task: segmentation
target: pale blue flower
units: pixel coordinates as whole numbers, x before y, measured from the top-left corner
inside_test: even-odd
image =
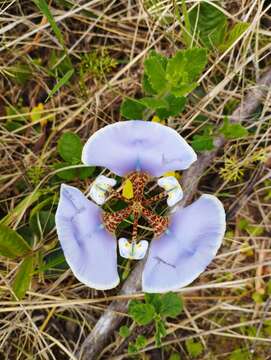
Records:
[[[119,244],[119,252],[121,256],[133,259],[142,259],[147,252],[147,259],[142,276],[142,289],[146,292],[162,292],[176,290],[189,284],[203,271],[215,256],[221,244],[225,230],[225,213],[221,202],[213,195],[202,195],[197,201],[183,209],[177,209],[169,218],[155,215],[149,206],[159,195],[150,200],[146,200],[143,190],[147,181],[155,179],[160,187],[162,196],[167,196],[167,204],[172,207],[182,198],[182,191],[178,182],[171,176],[162,176],[169,171],[187,169],[196,159],[196,154],[183,138],[175,131],[159,123],[140,121],[125,121],[104,127],[89,138],[83,149],[82,160],[84,164],[92,166],[101,166],[110,170],[115,174],[132,180],[134,188],[134,198],[127,202],[127,207],[114,214],[106,213],[96,204],[102,205],[108,196],[121,197],[120,192],[112,192],[116,183],[114,179],[100,175],[94,182],[90,190],[90,196],[97,204],[89,200],[76,188],[66,185],[62,185],[56,220],[57,233],[67,261],[76,277],[85,284],[96,289],[109,289],[118,285],[119,279],[117,268],[117,243]],[[131,214],[135,215],[131,239],[122,238],[117,242],[114,234],[118,224]],[[137,222],[141,215],[147,220],[154,233],[154,237],[151,242],[137,238]]]

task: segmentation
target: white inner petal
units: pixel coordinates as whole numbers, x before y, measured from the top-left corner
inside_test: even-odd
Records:
[[[90,188],[89,195],[93,201],[94,200],[98,205],[103,205],[106,200],[107,194],[111,189],[112,187],[116,185],[116,180],[105,176],[103,175],[99,175],[94,181],[91,186]]]
[[[130,242],[125,238],[120,238],[118,241],[119,247],[119,251],[121,256],[128,259],[140,260],[140,259],[144,258],[148,248],[148,241],[144,240],[139,241],[141,242]]]
[[[173,176],[167,176],[161,178],[157,180],[158,185],[164,189],[167,193],[168,195],[167,202],[168,206],[172,207],[173,206],[182,199],[183,195],[183,192],[181,187],[177,179]]]

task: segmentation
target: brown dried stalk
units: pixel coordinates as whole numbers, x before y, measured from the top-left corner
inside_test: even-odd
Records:
[[[113,301],[100,318],[89,335],[86,338],[77,354],[79,359],[84,360],[89,360],[96,359],[98,355],[103,348],[114,331],[119,325],[123,318],[120,314],[127,311],[128,301]],[[211,151],[207,151],[200,155],[197,161],[187,170],[183,172],[182,185],[185,196],[179,205],[183,207],[187,204],[195,194],[197,190],[199,180],[205,171],[211,164],[216,155],[218,150],[224,146],[226,140],[221,136],[215,139],[215,149]],[[238,122],[250,118],[253,113],[266,95],[268,88],[271,84],[271,68],[260,79],[256,86],[248,92],[243,101],[236,109],[230,118],[230,122]],[[141,290],[141,277],[144,264],[144,261],[140,261],[136,266],[128,278],[123,285],[120,294],[133,294]]]

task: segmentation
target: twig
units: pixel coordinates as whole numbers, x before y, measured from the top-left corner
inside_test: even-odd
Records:
[[[99,353],[122,320],[122,316],[118,314],[127,311],[128,304],[127,301],[113,301],[98,321],[91,332],[86,338],[77,354],[79,359],[84,360],[89,360],[96,359]],[[191,199],[195,194],[197,190],[199,180],[216,156],[218,150],[222,148],[226,140],[222,137],[218,137],[215,141],[215,146],[214,150],[205,152],[199,156],[197,161],[187,170],[183,172],[182,184],[183,190],[185,195],[179,206],[184,207]],[[271,83],[271,68],[261,78],[255,87],[249,91],[244,100],[236,109],[230,118],[230,122],[238,122],[249,118],[254,112],[265,96]],[[141,288],[141,278],[144,262],[140,261],[136,266],[123,285],[120,294],[130,294],[138,292]]]

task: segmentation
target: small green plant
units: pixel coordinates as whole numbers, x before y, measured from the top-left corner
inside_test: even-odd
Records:
[[[91,51],[93,52],[83,54],[81,63],[80,68],[80,75],[83,79],[83,75],[88,73],[92,75],[95,79],[100,80],[106,77],[106,75],[110,73],[117,65],[117,61],[109,55],[108,51],[105,49],[106,50],[98,51]]]
[[[144,70],[142,86],[146,96],[140,99],[126,98],[123,102],[121,108],[121,114],[128,119],[146,119],[155,114],[161,119],[165,119],[170,116],[176,116],[181,113],[184,109],[186,101],[186,95],[197,87],[197,81],[205,66],[207,61],[207,54],[205,49],[201,48],[190,48],[192,49],[178,51],[172,58],[168,58],[152,50],[144,63]]]
[[[144,326],[152,324],[155,330],[155,338],[156,346],[161,346],[161,339],[167,335],[166,328],[165,320],[167,317],[176,318],[182,311],[183,306],[181,298],[176,294],[172,292],[164,294],[145,294],[144,301],[133,300],[129,302],[128,313],[136,323],[136,324]],[[129,343],[129,352],[135,352],[145,346],[146,340],[143,336],[139,336],[134,343]]]

